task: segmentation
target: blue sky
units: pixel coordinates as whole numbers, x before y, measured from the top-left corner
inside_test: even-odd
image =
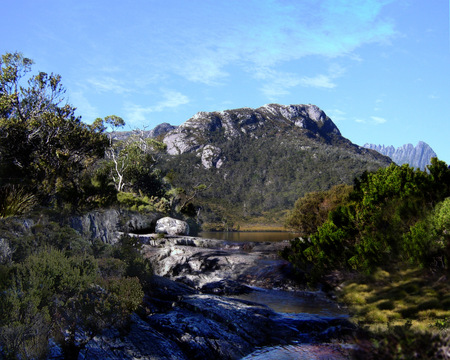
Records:
[[[19,51],[35,61],[34,70],[60,74],[69,101],[87,124],[96,118],[113,114],[123,117],[130,128],[152,128],[165,121],[178,126],[199,111],[216,111],[245,107],[256,108],[268,103],[318,105],[336,123],[343,135],[358,145],[369,143],[399,146],[424,140],[432,147],[441,159],[450,164],[450,69],[449,2],[444,0],[122,0],[16,0],[2,3],[2,11],[0,53]]]

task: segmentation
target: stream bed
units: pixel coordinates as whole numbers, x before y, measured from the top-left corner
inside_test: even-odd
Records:
[[[316,314],[322,316],[339,317],[348,318],[348,314],[346,310],[330,299],[323,292],[317,291],[290,291],[274,289],[265,289],[256,287],[252,287],[253,291],[247,294],[237,295],[233,296],[233,298],[250,301],[266,305],[283,316],[295,318],[300,317],[304,314]],[[244,357],[242,360],[295,360],[334,359],[339,360],[352,358],[350,356],[352,345],[336,343],[330,344],[317,344],[299,343],[294,344],[264,347]],[[230,232],[228,233],[212,232],[200,234],[205,237],[214,238],[234,242],[277,242],[294,238],[296,234],[285,232]]]

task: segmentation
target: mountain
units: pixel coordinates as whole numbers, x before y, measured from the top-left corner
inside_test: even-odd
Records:
[[[421,170],[425,170],[426,166],[430,164],[431,157],[437,157],[436,153],[433,150],[429,145],[424,142],[420,141],[415,147],[411,144],[406,144],[402,146],[395,149],[393,146],[389,146],[369,144],[365,144],[364,147],[370,149],[374,150],[378,152],[391,158],[397,165],[408,164],[415,168],[420,168]]]
[[[165,134],[163,141],[167,146],[167,154],[160,164],[164,172],[170,172],[173,183],[189,192],[200,184],[209,185],[208,189],[200,194],[195,201],[202,203],[204,220],[209,222],[230,221],[236,224],[248,222],[260,217],[266,222],[270,214],[280,214],[283,210],[291,209],[296,200],[307,192],[327,189],[336,184],[353,182],[354,178],[366,170],[372,171],[388,165],[391,160],[375,151],[358,146],[343,137],[335,124],[321,109],[314,105],[289,105],[269,104],[257,109],[245,108],[215,112],[200,112],[175,129]]]

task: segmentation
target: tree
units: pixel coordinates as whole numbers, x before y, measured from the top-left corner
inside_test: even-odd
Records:
[[[120,117],[113,114],[102,119],[98,117],[94,122],[93,126],[100,131],[108,131],[109,145],[107,152],[108,157],[112,163],[111,175],[117,191],[119,192],[128,191],[132,191],[136,193],[142,192],[147,195],[156,195],[159,191],[161,187],[161,183],[157,179],[159,174],[153,170],[154,164],[156,163],[158,154],[166,148],[165,144],[150,138],[145,137],[143,130],[133,130],[132,134],[124,140],[117,140],[117,130],[125,126],[125,121]]]
[[[94,126],[90,126],[81,122],[81,118],[74,115],[75,108],[63,103],[65,90],[62,85],[60,76],[41,72],[29,78],[24,86],[25,76],[31,69],[32,61],[19,53],[6,53],[0,62],[0,185],[11,184],[19,184],[36,193],[42,201],[60,203],[67,200],[76,206],[83,202],[84,191],[81,179],[85,176],[95,159],[101,158],[104,154],[107,143],[105,135]]]

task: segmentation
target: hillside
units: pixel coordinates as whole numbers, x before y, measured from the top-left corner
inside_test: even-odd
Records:
[[[415,168],[419,168],[423,170],[431,163],[430,161],[432,157],[437,157],[436,153],[433,150],[429,145],[424,142],[420,141],[415,147],[411,144],[406,144],[400,147],[396,148],[392,146],[379,145],[369,144],[365,144],[364,147],[375,150],[384,155],[388,156],[398,165],[408,164]]]
[[[313,105],[293,105],[287,106],[271,104],[256,109],[246,108],[215,112],[199,112],[183,124],[167,133],[163,140],[167,147],[167,154],[159,165],[167,172],[171,170],[174,184],[189,191],[198,184],[205,184],[210,187],[196,197],[203,207],[202,216],[203,221],[239,224],[254,222],[259,218],[264,222],[281,222],[280,214],[283,210],[290,209],[298,198],[307,192],[326,189],[338,183],[352,183],[353,179],[366,170],[375,170],[391,163],[390,159],[374,151],[357,146],[342,136],[336,125],[321,109]],[[270,214],[276,214],[275,219],[269,220]]]

